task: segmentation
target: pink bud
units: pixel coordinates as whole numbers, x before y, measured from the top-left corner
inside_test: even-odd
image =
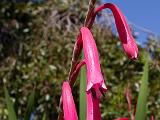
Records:
[[[119,36],[121,40],[122,45],[125,52],[130,59],[137,59],[138,55],[138,49],[134,39],[131,32],[126,20],[124,16],[120,10],[116,5],[109,3],[105,3],[107,4],[104,4],[98,7],[95,11],[93,15],[91,20],[90,21],[90,25],[91,23],[90,27],[92,25],[97,13],[106,8],[109,8],[113,13],[115,20],[116,25],[119,35]]]
[[[154,115],[152,115],[150,120],[154,120]]]
[[[64,116],[64,120],[78,120],[78,117],[76,112],[76,108],[74,102],[74,101],[71,90],[70,86],[68,82],[64,82],[62,88],[62,94],[63,108]]]

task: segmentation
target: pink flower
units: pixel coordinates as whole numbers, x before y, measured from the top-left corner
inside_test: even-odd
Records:
[[[77,117],[76,109],[72,95],[70,86],[71,85],[72,87],[77,77],[81,67],[85,64],[87,69],[87,86],[86,90],[87,102],[87,120],[101,120],[101,116],[99,104],[101,96],[107,91],[107,88],[104,82],[104,79],[101,70],[99,62],[99,56],[95,41],[89,29],[92,25],[97,13],[102,10],[106,8],[108,8],[112,11],[115,18],[115,21],[116,25],[121,41],[124,50],[128,57],[132,59],[137,59],[138,55],[138,49],[133,37],[132,36],[130,29],[125,19],[125,18],[121,12],[118,7],[113,4],[109,3],[102,5],[96,9],[94,13],[92,15],[89,22],[88,23],[88,28],[86,27],[82,27],[80,31],[80,34],[78,35],[76,43],[74,47],[71,70],[69,74],[69,82],[65,82],[63,83],[62,92],[62,97],[63,107],[64,119],[67,120],[78,120],[78,115]],[[81,53],[82,47],[84,51],[84,60],[79,63],[78,64],[78,59]],[[130,120],[127,118],[119,118],[115,120]],[[128,94],[128,101],[130,100],[130,96]],[[129,111],[131,108],[131,106],[129,106]],[[70,81],[70,85],[69,84]]]
[[[94,40],[92,34],[88,28],[84,27],[82,27],[81,30],[81,37],[80,35],[78,41],[82,40],[84,52],[85,58],[83,61],[76,65],[76,69],[75,67],[73,74],[72,72],[71,79],[72,77],[74,81],[76,79],[80,69],[85,63],[87,67],[87,90],[86,88],[87,94],[87,120],[101,120],[101,115],[99,105],[100,97],[102,93],[103,95],[105,91],[106,92],[107,89],[104,83],[104,80],[101,71],[99,61],[99,57],[97,48]],[[80,43],[79,41],[78,43]]]
[[[87,92],[92,89],[91,88],[95,89],[96,93],[97,98],[99,95],[99,93],[103,92],[101,91],[106,92],[107,89],[104,83],[104,80],[102,75],[100,66],[99,61],[99,57],[97,48],[91,32],[90,31],[87,27],[82,27],[80,31],[81,31],[82,38],[83,42],[83,47],[84,51],[85,61],[87,68],[87,90],[86,90]],[[100,92],[98,92],[99,90]]]
[[[76,109],[73,98],[70,86],[68,82],[64,82],[62,88],[62,96],[63,108],[64,116],[64,120],[78,120],[78,115],[77,117]]]
[[[125,52],[130,59],[137,59],[138,55],[138,49],[133,37],[129,27],[126,20],[124,16],[120,10],[117,6],[111,3],[107,3],[105,4],[104,4],[98,7],[93,14],[92,18],[90,20],[90,26],[92,25],[96,16],[96,14],[106,8],[109,8],[113,13],[115,20],[116,25],[119,35],[119,36],[121,40],[122,45]]]
[[[80,31],[81,31],[82,38],[83,44],[84,53],[86,66],[87,66],[87,90],[86,88],[87,94],[87,120],[101,120],[101,115],[99,105],[100,98],[102,94],[107,91],[101,71],[100,65],[99,62],[99,57],[97,48],[91,32],[90,31],[87,27],[82,27]]]

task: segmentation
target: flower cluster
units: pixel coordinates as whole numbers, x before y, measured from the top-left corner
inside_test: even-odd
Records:
[[[87,107],[87,115],[86,119],[89,120],[101,120],[101,116],[99,104],[102,95],[104,95],[107,90],[101,70],[100,64],[99,61],[99,56],[96,44],[91,31],[90,30],[91,27],[93,23],[98,12],[102,11],[103,9],[108,8],[112,11],[113,15],[114,16],[117,29],[124,51],[129,58],[133,60],[138,58],[138,49],[133,37],[132,36],[130,29],[122,13],[116,5],[109,3],[107,3],[102,5],[97,8],[91,13],[87,22],[87,26],[82,27],[76,41],[73,52],[72,62],[72,66],[68,80],[63,83],[62,90],[61,102],[60,105],[62,109],[63,113],[63,117],[61,117],[62,119],[69,120],[78,120],[78,115],[77,117],[76,109],[73,98],[72,93],[72,88],[80,70],[83,65],[86,65],[87,73],[87,85],[86,89]],[[81,52],[83,48],[84,54],[84,60],[78,62],[79,57],[81,53]],[[121,119],[116,119],[119,120],[128,120],[128,118],[119,118]]]

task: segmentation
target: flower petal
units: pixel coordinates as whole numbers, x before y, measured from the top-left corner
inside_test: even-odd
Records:
[[[64,82],[62,88],[62,94],[63,108],[64,116],[64,120],[78,120],[78,115],[77,117],[76,109],[73,98],[70,86],[68,82]]]
[[[104,83],[104,80],[102,75],[100,66],[99,61],[99,57],[97,48],[91,32],[90,31],[87,27],[83,27],[81,28],[81,32],[83,43],[83,45],[85,60],[87,68],[87,88],[86,92],[87,91],[91,90],[92,86],[96,91],[97,97],[101,94],[98,94],[101,92],[100,89],[104,92],[106,92],[107,89]]]
[[[121,41],[123,48],[125,52],[130,59],[137,59],[138,55],[138,48],[135,42],[129,27],[126,20],[124,16],[120,10],[117,6],[111,3],[107,3],[105,4],[104,4],[98,7],[95,11],[90,21],[90,25],[91,23],[90,27],[92,25],[95,18],[98,12],[102,11],[104,9],[109,8],[113,13],[115,20],[116,25]]]

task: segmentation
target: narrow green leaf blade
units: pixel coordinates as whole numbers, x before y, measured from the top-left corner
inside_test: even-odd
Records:
[[[148,57],[145,62],[143,74],[142,79],[142,81],[139,94],[138,99],[136,110],[135,120],[145,120],[147,108],[147,102],[148,88],[148,73],[149,75],[148,70]]]
[[[42,119],[42,120],[46,120],[46,113],[44,113]]]
[[[29,120],[30,116],[33,111],[34,106],[35,92],[34,90],[29,96],[27,106],[25,115],[24,120]]]
[[[86,68],[84,67],[81,68],[80,79],[80,102],[79,106],[80,105],[79,107],[80,111],[79,109],[80,112],[80,116],[79,114],[80,120],[85,120],[86,118]]]
[[[14,108],[13,104],[10,98],[11,98],[9,95],[8,91],[6,87],[4,87],[5,97],[6,102],[8,111],[8,120],[17,120],[17,118]]]

